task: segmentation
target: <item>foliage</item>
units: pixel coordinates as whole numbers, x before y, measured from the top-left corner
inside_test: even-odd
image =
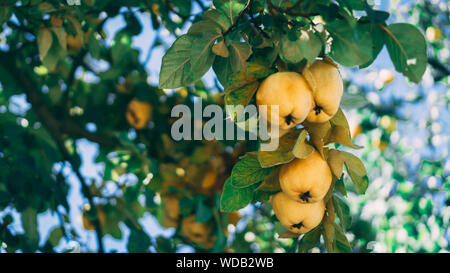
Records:
[[[277,250],[288,252],[305,252],[313,250],[342,252],[369,251],[368,242],[385,239],[390,251],[397,251],[399,243],[374,233],[369,220],[359,217],[364,199],[374,194],[367,181],[381,163],[368,156],[377,147],[365,142],[359,159],[346,148],[361,148],[352,141],[350,124],[342,110],[323,128],[307,126],[286,136],[279,150],[269,153],[258,151],[258,141],[175,141],[170,138],[170,127],[176,120],[169,115],[173,105],[184,104],[194,110],[194,98],[202,100],[204,105],[219,104],[225,107],[238,104],[251,104],[260,81],[276,71],[301,71],[305,65],[318,57],[330,57],[342,66],[366,68],[373,63],[385,45],[395,69],[412,82],[419,83],[429,63],[437,81],[448,81],[448,64],[440,64],[437,51],[446,47],[442,39],[432,42],[432,55],[427,57],[427,45],[420,29],[435,25],[432,6],[427,2],[418,2],[413,11],[419,14],[418,29],[410,24],[389,21],[389,13],[376,9],[365,1],[223,0],[206,1],[176,0],[82,0],[78,6],[75,1],[5,0],[0,5],[0,248],[8,252],[61,252],[61,242],[83,242],[83,234],[69,214],[75,209],[69,202],[69,179],[74,176],[82,188],[85,229],[96,236],[96,250],[84,246],[82,251],[106,251],[104,243],[106,236],[126,240],[128,252],[174,252],[189,244],[197,251],[271,252]],[[316,229],[299,238],[278,239],[285,231],[274,218],[268,199],[280,189],[276,177],[280,165],[308,155],[313,147],[325,155],[334,173],[333,188],[327,197],[327,210],[335,212]],[[432,201],[419,186],[410,186],[411,177],[419,183],[433,173],[445,181],[448,203],[448,183],[442,162],[423,161],[419,175],[405,174],[399,169],[392,173],[399,185],[396,195],[404,200],[414,200],[407,213],[435,216],[433,221],[448,229],[448,218],[432,209]],[[394,110],[388,113],[367,100],[359,91],[348,95],[341,106],[362,104],[359,114],[365,119],[363,130],[367,133],[379,127],[370,117],[397,116]],[[137,131],[128,124],[125,115],[128,103],[135,98],[150,103],[154,110],[149,126]],[[97,144],[98,150],[95,161],[104,165],[101,181],[95,181],[81,171],[83,164],[79,145],[84,139]],[[151,44],[147,58],[133,46],[133,39],[143,33],[142,15],[147,15],[153,29],[159,33]],[[181,220],[193,216],[208,227],[208,242],[198,242],[187,236]],[[159,75],[159,86],[150,85],[147,65],[153,51],[166,48]],[[173,235],[152,237],[140,221],[148,214],[154,216],[160,225],[173,228]],[[38,216],[49,211],[57,216],[59,223],[43,241],[38,231]],[[404,220],[404,228],[411,237],[425,229],[428,217],[417,228],[415,218]],[[107,37],[105,25],[115,18],[123,18],[124,26],[111,37]],[[216,86],[206,86],[202,77],[212,68],[217,79]],[[168,197],[173,197],[180,210],[174,218],[169,218]],[[404,147],[390,148],[397,151],[382,159],[394,164]],[[244,215],[242,221],[233,211],[246,207],[254,210],[253,216]],[[431,247],[410,246],[406,251],[437,251],[438,245]],[[17,111],[14,101],[24,95],[28,103]],[[389,232],[391,224],[387,218],[379,227]],[[383,140],[393,134],[383,129]],[[165,44],[176,38],[168,50]],[[17,221],[22,228],[19,233],[15,228]],[[124,229],[128,230],[129,238],[124,238]]]

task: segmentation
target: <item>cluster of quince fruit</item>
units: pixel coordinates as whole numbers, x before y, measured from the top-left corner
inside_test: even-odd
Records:
[[[269,123],[277,125],[279,129],[279,136],[271,135],[271,137],[280,137],[294,127],[303,123],[321,123],[329,121],[338,111],[343,93],[343,82],[336,64],[328,59],[323,59],[305,67],[302,73],[292,72],[278,72],[271,75],[262,82],[256,94],[256,102],[258,106],[266,105],[267,111],[260,111],[260,116]],[[330,188],[332,181],[332,173],[328,164],[315,149],[314,152],[306,158],[302,159],[297,158],[281,167],[279,177],[281,191],[271,197],[274,212],[281,224],[292,233],[301,234],[308,232],[320,224],[325,214],[325,204],[323,200]],[[279,107],[278,116],[273,117],[270,109],[275,106]]]

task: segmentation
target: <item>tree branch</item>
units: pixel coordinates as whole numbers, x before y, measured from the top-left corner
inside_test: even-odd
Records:
[[[428,59],[428,63],[435,69],[441,73],[441,75],[437,77],[436,81],[437,80],[438,81],[441,79],[450,75],[450,70],[444,65],[437,60],[437,59],[431,57],[429,58]]]
[[[205,10],[206,8],[204,4],[203,4],[201,0],[195,0],[195,1],[199,6],[202,10]]]

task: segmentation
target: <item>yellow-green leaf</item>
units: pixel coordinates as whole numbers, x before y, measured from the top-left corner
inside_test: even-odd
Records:
[[[316,246],[319,243],[322,230],[321,230],[320,226],[319,226],[305,234],[301,240],[300,240],[298,248],[298,252],[303,253],[305,253]]]
[[[294,159],[295,157],[292,151],[299,137],[299,132],[301,135],[302,130],[294,130],[290,131],[279,139],[279,146],[277,150],[273,151],[258,151],[258,159],[262,167],[266,168],[277,165],[288,163]]]
[[[338,150],[332,149],[330,151],[329,149],[327,161],[329,165],[331,170],[336,177],[340,177],[342,175],[344,162],[344,158],[341,153]]]
[[[37,40],[40,57],[41,61],[45,58],[52,45],[53,41],[53,37],[51,32],[49,29],[45,28],[40,28],[37,35]]]
[[[368,186],[368,181],[367,172],[361,160],[357,157],[350,153],[341,151],[341,153],[344,157],[344,160],[347,171],[359,194],[364,194]]]
[[[300,235],[295,233],[288,231],[284,232],[283,234],[279,235],[280,240],[281,239],[292,238],[298,238],[299,236]]]
[[[225,43],[223,40],[215,44],[212,48],[213,53],[224,58],[228,58],[229,56],[229,51],[225,44]]]
[[[307,131],[303,129],[297,139],[297,141],[295,145],[292,150],[292,152],[296,158],[304,159],[311,155],[314,151],[314,148],[306,142]]]
[[[334,226],[335,218],[334,206],[331,200],[327,202],[326,209],[326,213],[323,220],[323,226],[324,230],[323,232],[325,244],[327,251],[330,253],[334,252],[334,246],[335,230]]]

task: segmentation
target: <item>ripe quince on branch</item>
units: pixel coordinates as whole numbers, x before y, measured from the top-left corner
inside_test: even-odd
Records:
[[[282,190],[286,195],[288,197],[298,202],[305,203],[314,203],[322,200],[329,190],[332,180],[332,174],[327,162],[323,159],[319,153],[315,150],[311,155],[304,159],[295,159],[289,163],[286,164],[281,167],[279,176],[280,186]]]
[[[260,109],[260,116],[270,123],[272,122],[271,115],[271,110],[274,105],[279,107],[279,116],[274,118],[273,122],[282,130],[289,129],[298,125],[304,121],[311,109],[313,103],[311,90],[305,79],[299,74],[295,72],[277,72],[266,78],[261,84],[256,95],[256,102],[258,106],[264,105],[268,106],[266,110]]]
[[[141,101],[137,100],[139,99],[133,98],[128,105],[126,112],[126,118],[129,124],[136,129],[140,130],[145,128],[150,120],[151,120],[153,108],[151,104],[147,102]]]
[[[182,219],[181,229],[183,234],[188,240],[207,248],[211,248],[215,240],[215,236],[212,235],[212,231],[211,226],[207,223],[200,223],[195,221],[195,215],[191,215]]]
[[[163,205],[164,211],[164,216],[162,225],[167,228],[173,227],[177,227],[180,216],[180,209],[179,200],[174,196],[168,195],[170,196],[163,196],[161,199]]]
[[[272,197],[272,204],[274,212],[276,216],[283,226],[291,232],[299,234],[304,234],[311,230],[320,224],[324,215],[325,211],[325,205],[323,200],[315,203],[308,203],[306,204],[295,201],[290,198],[283,192],[280,192]]]
[[[306,119],[308,122],[321,123],[328,121],[335,115],[339,108],[341,99],[343,94],[343,82],[339,72],[337,66],[329,61],[322,61],[320,60],[313,63],[309,68],[305,68],[303,73],[308,82],[311,86],[313,90],[313,106]]]

